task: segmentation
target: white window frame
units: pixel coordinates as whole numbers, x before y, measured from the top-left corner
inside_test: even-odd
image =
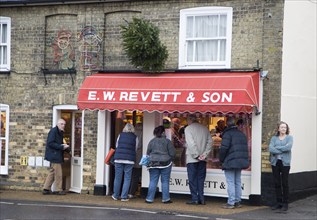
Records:
[[[1,17],[0,15],[0,55],[2,55],[0,59],[0,72],[10,71],[11,69],[11,56],[10,58],[11,52],[11,18],[7,17]],[[2,28],[5,23],[7,26],[7,31],[6,36],[7,42],[2,42],[4,32],[3,34],[3,32]],[[7,51],[5,53],[7,61],[5,65],[3,62],[4,54],[3,47],[7,47]]]
[[[5,104],[1,104],[0,102],[0,113],[3,112],[7,113],[6,114],[6,124],[5,137],[1,137],[0,135],[0,158],[1,160],[1,156],[2,152],[1,153],[2,145],[2,140],[5,140],[5,156],[4,154],[5,160],[5,164],[3,165],[0,164],[0,175],[8,175],[8,167],[9,143],[9,120],[10,116],[9,112],[9,106]]]
[[[192,8],[180,10],[180,20],[179,43],[179,69],[224,69],[231,68],[231,57],[232,25],[232,19],[233,11],[232,7],[199,7],[197,8]],[[187,16],[202,16],[204,15],[227,15],[227,20],[226,25],[227,25],[225,41],[226,39],[225,61],[216,61],[194,62],[187,62],[187,44],[186,40],[187,20]]]

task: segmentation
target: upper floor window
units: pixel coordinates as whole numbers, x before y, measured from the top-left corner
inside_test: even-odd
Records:
[[[232,27],[232,8],[228,7],[200,7],[198,8],[193,8],[180,10],[180,24],[179,47],[179,69],[217,69],[230,68],[231,60],[231,49]]]
[[[10,46],[11,40],[10,42],[11,30],[11,18],[7,17],[1,17],[0,15],[0,72],[5,71],[10,71]]]

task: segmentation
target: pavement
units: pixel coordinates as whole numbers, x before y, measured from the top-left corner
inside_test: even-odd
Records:
[[[247,200],[242,202],[242,208],[228,209],[223,209],[222,207],[225,203],[227,199],[223,198],[207,197],[206,205],[187,205],[188,197],[171,196],[173,203],[167,204],[163,204],[160,198],[156,198],[153,204],[145,203],[144,198],[134,198],[127,202],[115,201],[109,196],[99,196],[88,194],[67,193],[66,195],[44,195],[38,191],[8,190],[0,190],[0,203],[12,200],[57,203],[83,205],[115,207],[121,207],[148,210],[173,214],[188,214],[208,217],[208,219],[231,220],[229,219],[242,220],[302,220],[317,220],[317,194],[293,202],[289,204],[289,209],[287,212],[273,211],[267,206],[255,206],[249,205]]]

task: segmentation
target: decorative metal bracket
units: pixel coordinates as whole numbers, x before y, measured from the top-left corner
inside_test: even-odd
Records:
[[[255,111],[255,115],[260,115],[261,113],[258,108],[258,106],[254,106]]]

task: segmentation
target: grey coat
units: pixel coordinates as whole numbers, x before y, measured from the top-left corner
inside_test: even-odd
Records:
[[[280,140],[278,136],[273,136],[271,139],[269,147],[270,155],[270,161],[271,165],[275,166],[277,162],[278,158],[280,158],[281,159],[284,166],[290,166],[291,160],[291,151],[293,144],[293,138],[291,135],[287,135],[284,140]]]
[[[213,141],[209,131],[206,126],[196,122],[194,122],[185,128],[185,136],[187,149],[186,150],[186,163],[195,163],[200,161],[196,158],[201,155],[205,155],[207,161],[207,158],[211,149]]]
[[[150,158],[150,162],[164,162],[168,163],[172,161],[175,157],[176,153],[176,151],[171,141],[165,137],[155,137],[149,142],[147,150],[147,156],[148,154]]]

